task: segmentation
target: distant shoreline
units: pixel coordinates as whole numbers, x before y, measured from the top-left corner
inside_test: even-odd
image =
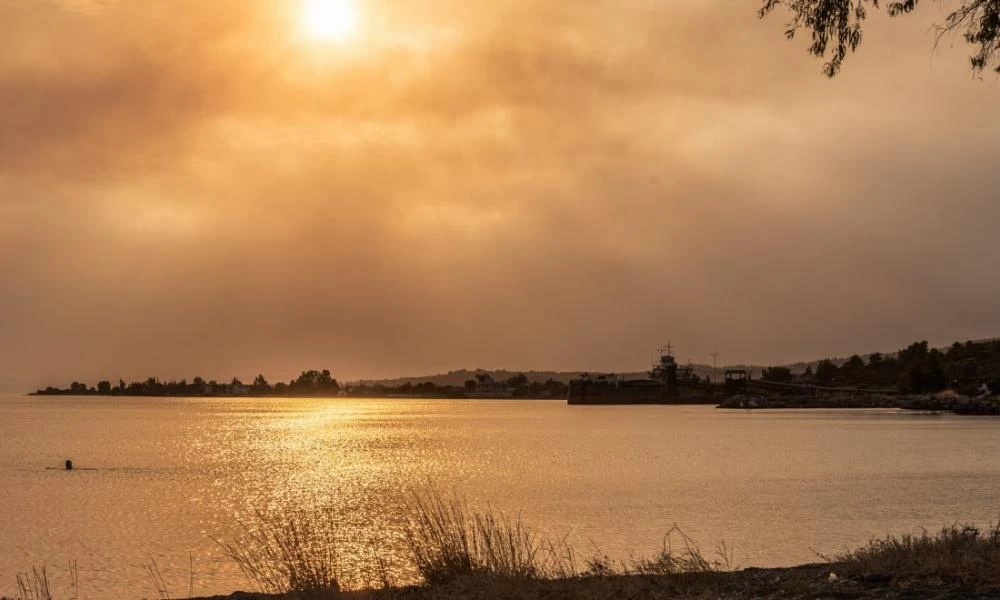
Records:
[[[432,398],[539,399],[566,398],[569,386],[564,382],[550,377],[544,380],[532,379],[523,373],[517,373],[504,380],[497,380],[487,371],[476,373],[460,385],[438,384],[428,380],[415,383],[410,381],[395,385],[373,382],[369,383],[341,384],[328,369],[303,371],[298,377],[288,382],[271,383],[260,373],[248,385],[234,377],[229,383],[195,377],[190,383],[187,379],[165,381],[154,377],[128,383],[120,378],[116,386],[107,380],[100,381],[95,387],[75,380],[68,388],[47,387],[36,391],[30,395],[45,396],[172,397],[257,397],[261,398],[308,397]]]
[[[437,399],[442,400],[540,400],[565,402],[566,398],[561,397],[534,395],[521,396],[503,395],[453,395],[431,394],[360,394],[354,393],[332,394],[116,394],[78,393],[62,390],[55,392],[48,392],[41,390],[21,394],[32,397],[88,397],[111,398],[220,398],[271,399],[376,399],[425,400]]]

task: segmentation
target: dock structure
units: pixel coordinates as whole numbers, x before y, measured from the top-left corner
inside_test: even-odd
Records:
[[[701,381],[695,373],[692,366],[680,367],[674,357],[672,344],[659,348],[660,356],[648,373],[648,378],[636,379],[626,379],[622,376],[614,374],[583,374],[580,378],[569,381],[568,404],[686,404],[715,403],[713,386]]]

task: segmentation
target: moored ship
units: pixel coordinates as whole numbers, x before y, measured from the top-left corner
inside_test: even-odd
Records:
[[[679,366],[672,354],[672,348],[668,345],[662,352],[659,359],[648,373],[648,378],[636,379],[627,379],[620,375],[612,374],[583,374],[580,378],[569,381],[568,403],[579,405],[624,404],[705,404],[717,402],[714,388],[706,381],[702,381],[690,366]]]

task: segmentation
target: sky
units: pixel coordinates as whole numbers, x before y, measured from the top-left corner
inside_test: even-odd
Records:
[[[350,24],[308,22],[307,0],[0,0],[0,389],[21,391],[78,380],[266,375],[276,381],[310,368],[328,368],[341,379],[427,374],[462,368],[620,371],[646,368],[655,348],[670,341],[681,360],[771,364],[899,348],[919,338],[938,344],[1000,335],[999,170],[1000,84],[992,74],[977,78],[968,69],[969,50],[959,38],[935,46],[931,24],[944,16],[934,3],[905,18],[872,17],[863,45],[836,79],[826,79],[803,39],[786,41],[783,13],[758,21],[754,0],[590,0],[577,4],[558,0],[353,0]]]

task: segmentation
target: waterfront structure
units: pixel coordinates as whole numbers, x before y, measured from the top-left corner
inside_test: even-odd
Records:
[[[627,379],[623,376],[614,374],[584,374],[580,377],[569,382],[568,404],[683,404],[716,403],[714,389],[710,384],[701,381],[691,366],[680,367],[673,356],[672,347],[668,346],[660,349],[660,358],[650,369],[648,378],[636,379]]]

